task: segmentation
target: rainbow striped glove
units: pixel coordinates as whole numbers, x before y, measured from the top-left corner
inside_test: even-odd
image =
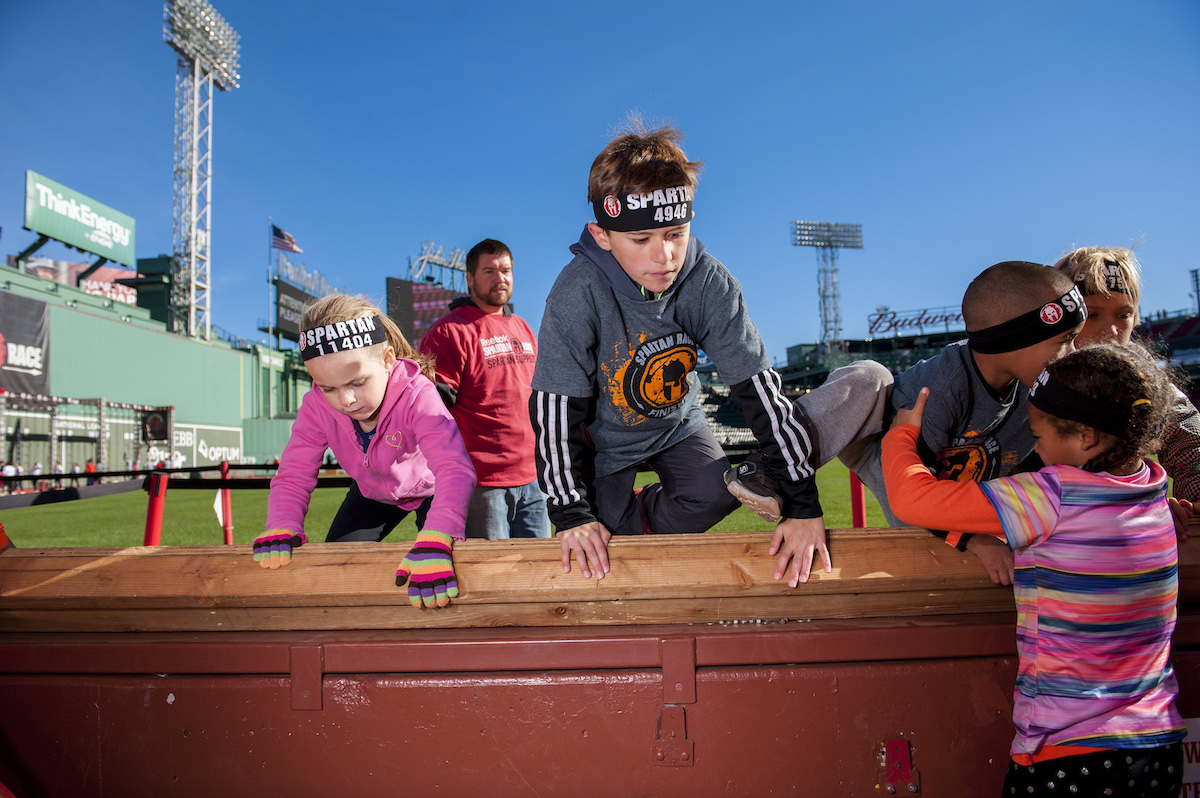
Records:
[[[272,529],[255,539],[253,546],[253,558],[262,568],[277,569],[290,563],[293,550],[301,547],[308,540],[303,532],[298,533],[285,529]]]
[[[450,604],[450,600],[459,596],[458,584],[453,568],[451,553],[453,538],[445,533],[429,530],[418,532],[414,547],[403,560],[396,574],[396,586],[403,586],[407,582],[410,603],[415,607],[444,607]]]

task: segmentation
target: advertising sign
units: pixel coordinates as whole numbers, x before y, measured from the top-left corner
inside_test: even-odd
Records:
[[[869,334],[875,336],[891,334],[896,335],[919,334],[963,329],[964,323],[961,308],[951,306],[916,310],[892,311],[884,306],[868,316]]]
[[[419,341],[436,320],[448,312],[450,302],[468,295],[436,284],[414,283],[388,277],[387,281],[388,301],[388,314],[400,327],[410,342]],[[404,325],[411,324],[411,336]]]
[[[304,308],[309,304],[316,301],[318,297],[293,287],[279,279],[275,280],[277,296],[276,301],[276,318],[275,327],[280,336],[295,343],[299,338],[300,324]]]
[[[177,423],[173,425],[173,453],[170,447],[151,445],[147,454],[148,460],[152,467],[162,462],[168,467],[179,468],[193,466],[218,466],[223,460],[236,464],[243,462],[242,449],[242,428],[221,427]]]
[[[68,262],[39,257],[30,257],[25,264],[26,273],[78,288],[91,295],[100,296],[119,302],[136,306],[137,302],[137,290],[121,284],[115,281],[137,276],[137,273],[126,269],[103,266],[93,269],[89,264]],[[85,273],[89,274],[81,280],[78,278]]]
[[[134,219],[31,171],[26,171],[25,228],[65,244],[133,268],[137,265],[134,253]]]
[[[320,272],[307,270],[305,264],[293,264],[280,251],[276,271],[276,277],[281,280],[285,280],[298,287],[318,297],[326,296],[339,290],[330,284]]]
[[[7,291],[0,291],[0,388],[19,393],[49,395],[48,333],[49,312],[47,303],[15,295]]]

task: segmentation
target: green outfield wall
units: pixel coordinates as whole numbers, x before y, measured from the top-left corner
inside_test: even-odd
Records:
[[[0,428],[0,461],[14,456],[14,445],[27,474],[38,461],[48,474],[59,461],[67,470],[105,453],[107,470],[125,470],[126,464],[165,461],[176,467],[231,462],[267,462],[279,456],[289,435],[291,420],[310,381],[296,353],[278,352],[256,343],[239,349],[224,341],[201,342],[167,332],[163,324],[150,318],[150,311],[0,265],[0,295],[10,308],[38,311],[44,303],[48,320],[42,339],[23,340],[26,330],[6,331],[4,318],[0,318],[0,334],[29,361],[0,363],[0,378],[36,379],[35,389],[22,392],[78,400],[104,399],[106,403],[174,407],[174,446],[140,444],[134,409],[108,407],[102,423],[96,406],[59,404],[52,413],[6,406]]]

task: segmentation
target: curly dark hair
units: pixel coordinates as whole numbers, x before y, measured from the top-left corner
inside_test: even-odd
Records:
[[[1107,428],[1116,440],[1112,446],[1086,463],[1084,470],[1112,472],[1116,469],[1135,466],[1137,461],[1158,451],[1163,428],[1173,401],[1172,381],[1146,348],[1135,342],[1128,344],[1099,344],[1082,347],[1047,366],[1051,378],[1108,407],[1106,418],[1096,420],[1098,425]],[[1045,413],[1052,426],[1062,435],[1074,434],[1086,425]]]

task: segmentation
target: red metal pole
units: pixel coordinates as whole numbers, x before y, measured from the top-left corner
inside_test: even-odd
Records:
[[[866,524],[865,496],[863,484],[854,472],[850,471],[850,499],[852,515],[852,524],[854,528],[864,528]]]
[[[161,530],[165,497],[167,489],[168,475],[164,473],[152,473],[149,477],[149,498],[146,519],[143,546],[159,546],[161,541]]]
[[[220,489],[220,497],[222,512],[222,527],[224,534],[224,541],[225,545],[233,545],[233,528],[231,510],[231,491],[227,488]],[[223,461],[220,465],[221,475],[222,479],[229,479],[229,465],[228,461]]]

